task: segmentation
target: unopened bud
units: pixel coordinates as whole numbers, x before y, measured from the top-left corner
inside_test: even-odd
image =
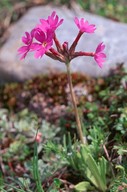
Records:
[[[64,51],[64,52],[68,52],[68,42],[64,42],[62,46]]]

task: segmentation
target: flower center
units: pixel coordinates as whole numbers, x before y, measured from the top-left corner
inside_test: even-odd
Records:
[[[42,44],[43,47],[46,47],[47,43],[45,40]]]

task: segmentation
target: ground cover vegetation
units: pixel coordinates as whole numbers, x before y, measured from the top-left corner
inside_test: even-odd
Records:
[[[78,137],[76,133],[76,125],[74,113],[70,104],[70,96],[68,90],[68,84],[66,78],[66,74],[48,76],[37,77],[24,83],[16,83],[2,86],[0,90],[0,103],[1,107],[0,112],[0,150],[1,156],[0,160],[1,172],[0,186],[2,192],[7,191],[65,191],[122,191],[126,191],[127,186],[126,171],[126,145],[127,109],[126,103],[127,79],[127,74],[122,65],[116,69],[111,71],[108,77],[95,79],[86,76],[82,76],[76,73],[72,75],[74,88],[76,95],[78,107],[82,121],[84,131],[89,144],[84,147],[77,141]],[[49,111],[47,111],[47,106],[50,106]],[[45,93],[47,97],[42,94]],[[41,134],[37,137],[40,132]]]

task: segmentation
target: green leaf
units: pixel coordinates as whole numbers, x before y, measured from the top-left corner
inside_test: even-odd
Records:
[[[74,186],[76,187],[74,187],[76,191],[80,192],[84,192],[90,190],[90,189],[93,190],[93,188],[90,184],[89,182],[84,181],[82,182],[81,182],[76,185]]]
[[[37,187],[38,192],[44,192],[44,190],[43,190],[41,182],[39,173],[38,168],[38,160],[37,147],[37,143],[35,143],[34,146],[34,150],[33,165],[33,174]]]
[[[97,164],[96,162],[93,158],[89,151],[88,151],[87,147],[83,146],[82,145],[81,150],[82,158],[84,159],[84,163],[87,164],[87,168],[86,175],[89,180],[99,189],[103,191],[106,191],[107,186],[106,188],[106,186],[105,179],[100,172],[100,171],[104,166],[104,161],[102,165],[102,162],[100,166],[98,162]],[[103,173],[105,172],[104,170]]]
[[[93,158],[91,154],[89,154],[87,161],[88,166],[96,181],[96,186],[103,191],[107,190],[106,189],[106,186],[101,175],[99,171],[98,166],[96,162]]]
[[[58,178],[54,178],[54,182],[53,180],[54,185],[58,188],[60,188],[61,182]]]
[[[105,183],[106,186],[106,173],[107,163],[106,159],[102,156],[102,158],[100,160],[98,168],[100,169],[100,173],[104,183]]]

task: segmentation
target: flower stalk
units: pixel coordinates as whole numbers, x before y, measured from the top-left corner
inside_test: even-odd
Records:
[[[73,90],[72,79],[70,69],[70,63],[66,63],[67,71],[68,82],[69,84],[70,92],[73,105],[76,119],[77,127],[77,131],[82,144],[86,144],[86,140],[84,139],[82,130],[81,123],[77,107],[76,101],[75,94]]]
[[[58,52],[61,53],[62,53],[62,47],[58,39],[57,38],[55,32],[54,35],[54,41]]]
[[[81,36],[82,36],[83,32],[79,31],[79,32],[71,46],[69,52],[70,50],[70,54],[73,54],[75,51],[75,49]]]

